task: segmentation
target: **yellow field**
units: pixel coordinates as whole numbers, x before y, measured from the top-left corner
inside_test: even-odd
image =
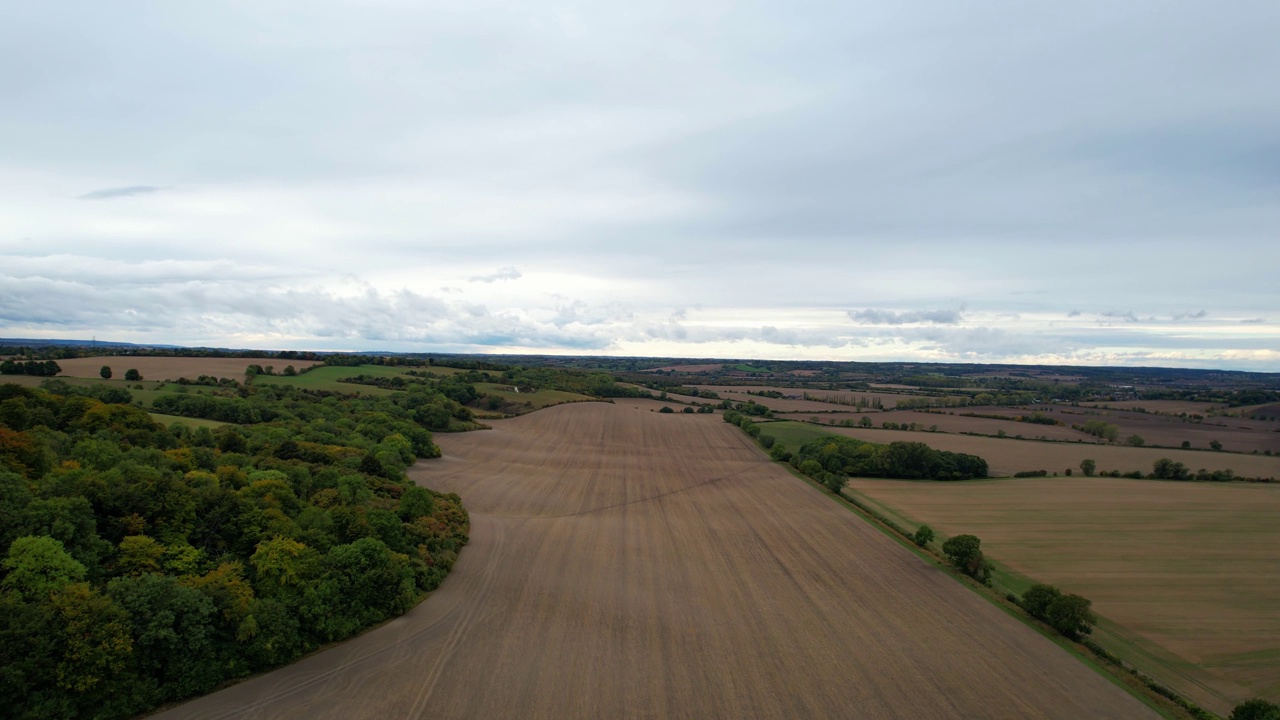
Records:
[[[1280,701],[1280,570],[1276,549],[1280,544],[1280,485],[1186,483],[1076,477],[953,483],[915,482],[854,478],[849,488],[914,526],[921,521],[948,535],[971,533],[982,538],[984,551],[997,561],[1024,575],[1092,599],[1097,612],[1109,620],[1095,638],[1114,652],[1135,662],[1145,671],[1204,706],[1225,715],[1237,703],[1256,695]]]

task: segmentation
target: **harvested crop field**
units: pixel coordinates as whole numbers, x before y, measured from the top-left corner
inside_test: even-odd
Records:
[[[1069,468],[1078,473],[1081,460],[1094,459],[1099,472],[1115,470],[1126,472],[1138,470],[1149,474],[1156,459],[1165,458],[1184,463],[1190,470],[1231,470],[1239,477],[1280,478],[1280,457],[1164,448],[1138,448],[1125,446],[1067,442],[1045,442],[953,434],[838,427],[825,426],[825,431],[877,443],[887,443],[897,441],[922,442],[936,449],[975,454],[987,459],[993,476],[1011,475],[1015,472],[1041,470],[1062,473]]]
[[[872,392],[841,390],[837,391],[817,389],[767,386],[722,386],[697,384],[693,386],[703,390],[715,391],[723,397],[731,397],[736,400],[751,399],[768,405],[772,408],[773,404],[799,402],[808,403],[818,410],[834,411],[847,410],[860,399],[864,400],[868,403],[879,401],[884,409],[894,408],[900,400],[925,398],[925,396],[886,392]],[[781,400],[750,395],[747,392],[777,391],[791,397]],[[798,410],[784,410],[790,412],[804,411],[805,407]],[[806,394],[814,399],[805,401]],[[780,404],[778,409],[785,409]]]
[[[273,365],[278,373],[291,364],[298,370],[316,364],[320,361],[294,360],[282,360],[274,358],[151,357],[133,356],[99,356],[59,360],[58,364],[62,369],[62,375],[85,378],[98,378],[100,370],[104,365],[112,368],[114,378],[121,379],[128,369],[137,369],[146,380],[166,380],[175,381],[180,378],[195,379],[202,375],[243,381],[246,370],[250,364]]]
[[[711,416],[655,414],[633,406],[583,402],[496,423],[494,430],[438,437],[446,458],[419,464],[413,472],[420,483],[461,494],[472,516],[472,540],[445,585],[414,611],[343,645],[177,708],[162,717],[351,718],[782,718],[815,717],[904,718],[1154,718],[1144,705],[1050,642],[764,457],[741,432]]]
[[[1236,484],[1185,483],[1077,477],[958,483],[928,483],[855,478],[849,487],[909,522],[925,522],[947,534],[976,533],[991,557],[1018,572],[1090,598],[1107,622],[1097,640],[1199,703],[1225,715],[1237,703],[1256,695],[1280,701],[1280,570],[1274,549],[1280,544],[1280,486]]]

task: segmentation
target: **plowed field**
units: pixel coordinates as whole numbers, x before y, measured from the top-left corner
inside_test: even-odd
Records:
[[[415,478],[430,487],[460,492],[473,517],[472,541],[443,587],[411,613],[345,644],[173,710],[164,717],[348,718],[1134,718],[1155,717],[1145,706],[1062,650],[766,459],[741,433],[713,416],[653,413],[634,406],[587,403],[554,408],[496,424],[493,430],[437,438],[447,457],[417,465]]]
[[[59,360],[58,364],[62,369],[62,375],[85,378],[98,378],[101,367],[105,365],[111,367],[115,379],[122,379],[128,369],[137,369],[146,380],[168,380],[175,381],[180,378],[195,379],[202,375],[229,378],[242,381],[249,365],[258,364],[263,366],[272,365],[277,373],[292,364],[297,371],[316,364],[320,361],[296,360],[284,360],[272,358],[159,357],[120,356],[100,356]]]

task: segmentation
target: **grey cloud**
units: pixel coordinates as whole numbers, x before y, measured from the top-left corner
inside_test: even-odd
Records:
[[[469,282],[492,283],[499,281],[514,280],[522,277],[522,273],[516,267],[503,267],[491,274],[478,276],[473,276],[469,278]]]
[[[1209,314],[1204,310],[1202,309],[1196,312],[1177,313],[1172,316],[1172,320],[1175,322],[1179,322],[1187,320],[1200,319],[1204,318]]]
[[[848,317],[858,323],[881,325],[897,325],[927,323],[952,325],[960,323],[963,319],[962,312],[950,310],[931,310],[898,312],[883,310],[867,309],[859,311],[848,311]]]
[[[1266,322],[1266,318],[1262,318],[1252,318],[1240,320],[1241,324],[1262,324]]]
[[[1099,314],[1101,318],[1116,320],[1121,320],[1130,323],[1137,323],[1141,319],[1132,311],[1107,311]]]
[[[107,200],[154,193],[164,190],[165,188],[156,186],[140,185],[100,189],[78,196],[81,200]]]

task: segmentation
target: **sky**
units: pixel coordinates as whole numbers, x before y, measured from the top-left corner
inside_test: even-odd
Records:
[[[282,349],[1180,366],[1280,372],[1280,3],[1074,2],[691,2],[604,3],[352,1],[184,3],[7,3],[0,29],[0,335]]]

